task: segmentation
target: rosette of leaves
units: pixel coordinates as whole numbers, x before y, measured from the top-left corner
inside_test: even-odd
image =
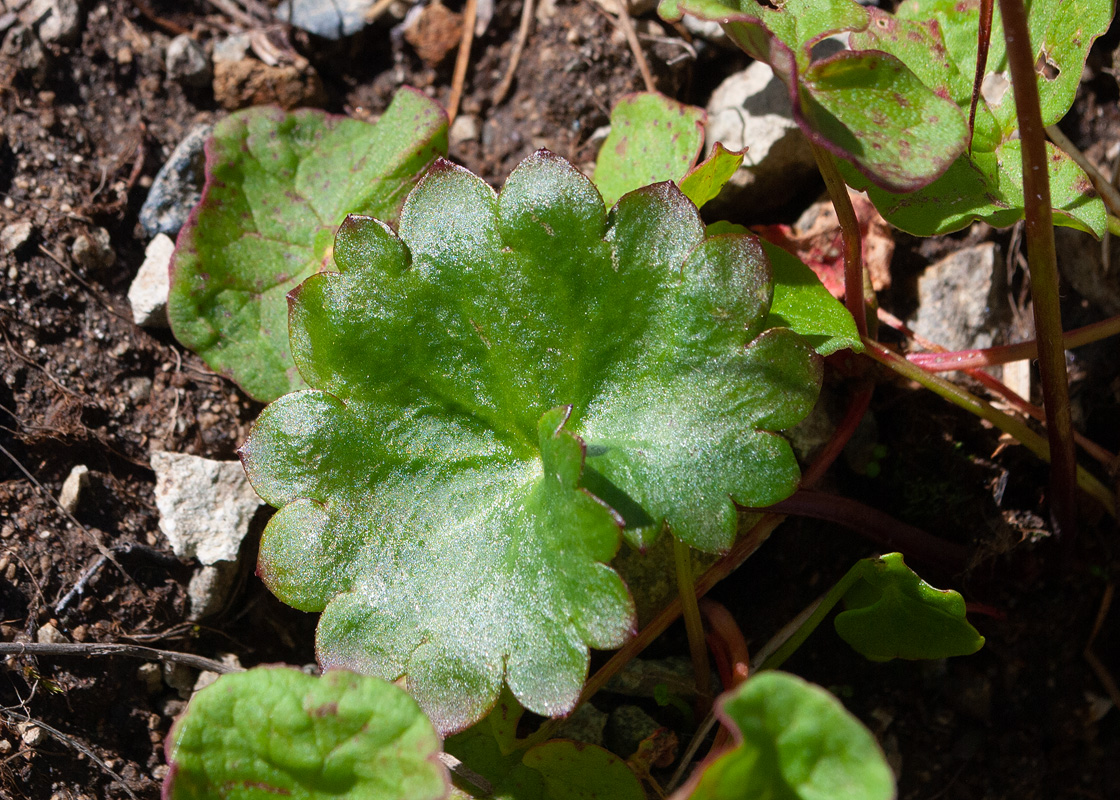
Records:
[[[440,160],[408,197],[397,231],[371,218],[349,217],[335,240],[337,272],[315,274],[291,295],[290,331],[294,360],[312,390],[290,394],[264,409],[241,453],[251,481],[262,498],[280,509],[263,534],[259,572],[274,594],[299,609],[322,612],[316,644],[322,663],[405,681],[441,731],[459,730],[487,713],[505,680],[522,706],[547,716],[572,709],[586,675],[589,647],[616,648],[632,633],[634,606],[623,582],[609,566],[624,529],[637,540],[648,540],[667,524],[682,541],[711,552],[730,547],[736,531],[736,502],[763,507],[792,493],[800,474],[789,444],[773,431],[793,425],[809,412],[819,392],[821,359],[797,333],[765,326],[772,290],[768,263],[756,238],[744,234],[707,236],[695,207],[669,182],[626,194],[608,214],[594,185],[562,159],[542,150],[517,166],[500,195],[467,171]]]

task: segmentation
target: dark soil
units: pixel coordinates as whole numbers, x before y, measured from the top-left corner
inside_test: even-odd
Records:
[[[0,226],[28,219],[34,238],[2,261],[0,288],[0,641],[33,641],[50,625],[72,642],[127,642],[217,657],[233,652],[243,665],[312,662],[314,618],[280,605],[253,576],[251,552],[234,596],[223,612],[200,623],[188,622],[186,587],[195,565],[178,561],[159,529],[148,452],[157,448],[230,461],[261,407],[182,348],[166,330],[142,330],[132,323],[126,293],[148,243],[137,216],[153,176],[191,125],[224,114],[209,87],[186,90],[166,77],[162,53],[175,30],[193,31],[205,43],[236,24],[218,9],[238,3],[136,1],[87,3],[78,44],[48,47],[49,63],[39,75],[21,70],[14,57],[0,55]],[[933,663],[865,663],[824,626],[785,667],[832,689],[876,733],[898,773],[900,797],[945,800],[1120,797],[1120,716],[1084,654],[1103,594],[1120,573],[1117,526],[1085,499],[1079,537],[1058,543],[1049,533],[1046,468],[1026,452],[932,395],[876,372],[881,378],[864,438],[876,454],[877,471],[841,459],[825,485],[971,550],[968,568],[955,574],[921,570],[934,585],[957,589],[982,612],[971,615],[988,642],[979,655]],[[165,682],[150,686],[137,670],[141,662],[121,657],[8,657],[0,683],[0,796],[7,798],[155,798],[164,772],[164,738],[185,700]],[[536,24],[509,96],[497,107],[489,99],[508,63],[521,4],[498,0],[493,21],[474,47],[462,110],[481,117],[482,136],[452,149],[451,157],[498,185],[521,158],[543,145],[584,167],[594,160],[597,144],[589,141],[620,95],[643,87],[624,37],[595,3],[557,0],[554,14]],[[790,520],[714,596],[733,610],[755,649],[875,546],[857,535],[824,523]],[[293,45],[320,70],[328,111],[377,115],[403,82],[447,101],[454,50],[439,66],[426,65],[381,22],[341,45],[296,33]],[[1120,444],[1120,362],[1114,339],[1075,357],[1075,391],[1085,435],[1115,450]],[[1099,43],[1067,132],[1101,164],[1120,138],[1110,36]],[[680,33],[665,25],[664,40],[646,43],[661,90],[702,106],[713,85],[746,61],[708,47],[697,62],[681,59]],[[1120,610],[1112,609],[1093,647],[1102,666],[1120,679]],[[88,465],[91,480],[71,521],[53,501],[71,468]],[[72,243],[99,226],[109,232],[114,262],[80,262],[71,256]],[[895,285],[903,288],[931,258],[918,242],[899,236]],[[1063,295],[1072,326],[1105,316],[1070,289]],[[654,651],[686,653],[682,634],[670,630]],[[29,716],[61,732],[36,738],[17,724]],[[849,388],[837,370],[827,389],[842,407]],[[58,612],[59,601],[81,580],[86,589]],[[967,240],[961,236],[941,239],[939,256]],[[818,187],[808,187],[795,214],[814,200]],[[911,297],[884,297],[904,314]],[[1015,248],[1006,232],[980,232]],[[98,560],[103,549],[120,565]]]

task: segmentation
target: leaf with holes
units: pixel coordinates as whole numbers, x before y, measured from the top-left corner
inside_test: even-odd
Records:
[[[617,647],[633,630],[633,603],[617,574],[607,566],[619,546],[622,526],[637,540],[650,540],[667,523],[681,540],[707,551],[727,549],[737,533],[735,503],[764,507],[792,493],[800,476],[790,445],[773,431],[792,426],[809,412],[819,392],[821,360],[801,337],[785,328],[764,329],[771,296],[769,264],[754,236],[706,236],[696,208],[669,182],[626,194],[609,214],[593,184],[560,158],[541,150],[515,168],[500,195],[466,171],[440,160],[408,197],[397,232],[374,219],[350,217],[334,244],[338,272],[315,274],[293,294],[290,324],[293,356],[312,391],[289,394],[264,410],[241,452],[251,481],[262,498],[280,508],[262,536],[260,574],[280,599],[307,611],[323,610],[316,643],[323,664],[402,678],[442,731],[461,729],[487,713],[505,680],[520,703],[534,712],[554,716],[571,710],[586,676],[589,647]]]
[[[868,12],[853,0],[787,0],[771,5],[747,0],[662,0],[658,12],[668,20],[678,19],[685,13],[720,23],[730,38],[751,56],[769,64],[788,89],[794,119],[810,141],[848,161],[872,184],[894,191],[912,191],[933,181],[949,167],[967,145],[967,123],[958,106],[928,87],[910,67],[891,53],[874,50],[843,51],[820,59],[813,49],[829,35],[865,29],[869,22]]]
[[[612,206],[624,194],[640,187],[666,180],[680,181],[694,165],[703,147],[706,115],[703,109],[683,104],[658,93],[645,92],[627,95],[618,101],[612,110],[610,132],[600,150],[593,179],[608,206]]]
[[[994,17],[990,51],[971,145],[939,179],[914,193],[896,194],[875,185],[853,169],[842,167],[845,177],[855,188],[864,188],[885,219],[915,235],[933,235],[956,231],[978,220],[1003,228],[1024,218],[1020,140],[1016,139],[1017,115],[1007,72],[1005,42],[997,4]],[[908,0],[900,5],[896,16],[870,8],[871,25],[851,36],[853,46],[893,53],[931,85],[967,111],[971,102],[976,59],[980,0]],[[1107,29],[1112,14],[1109,4],[1084,1],[1039,0],[1029,5],[1028,22],[1038,53],[1038,85],[1044,125],[1056,124],[1071,107],[1090,45]],[[1086,174],[1067,154],[1047,143],[1054,223],[1102,236],[1108,215]]]
[[[308,109],[287,113],[275,108],[253,108],[229,116],[217,125],[207,146],[206,181],[203,195],[179,237],[172,264],[168,314],[175,336],[217,371],[229,375],[253,397],[268,401],[304,385],[293,363],[288,342],[286,293],[329,261],[334,232],[348,213],[367,213],[395,221],[407,193],[436,156],[447,153],[447,120],[441,107],[418,92],[408,89],[399,93],[375,125]]]
[[[163,797],[169,800],[209,800],[234,797],[244,800],[264,800],[281,796],[315,800],[437,800],[448,795],[448,773],[438,759],[440,741],[431,724],[406,692],[379,679],[342,671],[330,671],[317,678],[291,668],[259,667],[249,671],[225,675],[193,696],[186,711],[174,724],[169,738],[168,759],[172,767],[165,781]]]
[[[750,800],[754,798],[779,798],[783,800],[893,800],[895,796],[894,778],[882,752],[871,733],[827,691],[790,674],[765,670],[717,700],[717,715],[732,732],[736,746],[700,765],[689,782],[674,794],[672,800]]]

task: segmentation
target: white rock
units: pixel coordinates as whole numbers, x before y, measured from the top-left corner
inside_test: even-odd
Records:
[[[68,512],[73,514],[78,506],[82,490],[88,486],[89,480],[89,469],[84,465],[75,465],[65,480],[58,496],[58,503]]]
[[[815,160],[808,142],[793,119],[788,92],[784,84],[764,62],[755,62],[745,70],[730,76],[714,91],[707,106],[708,119],[707,140],[708,153],[718,141],[730,150],[748,149],[743,163],[715,203],[714,211],[726,205],[734,205],[740,212],[763,210],[780,206],[792,199],[802,182],[816,170]]]
[[[41,644],[51,644],[66,643],[70,641],[53,623],[49,622],[37,629],[36,636],[37,642]]]
[[[190,620],[198,620],[211,616],[221,611],[224,606],[237,575],[239,566],[235,561],[221,561],[214,564],[200,567],[191,578],[188,588],[188,596],[190,605],[189,616]]]
[[[29,241],[34,233],[34,225],[26,219],[6,225],[0,232],[0,255],[8,255],[14,253]]]
[[[34,747],[42,743],[46,738],[46,734],[44,730],[33,723],[27,722],[21,722],[16,724],[16,729],[20,734],[22,742],[29,747]]]
[[[209,85],[212,76],[212,68],[203,48],[190,35],[182,34],[177,36],[168,44],[165,60],[168,77],[183,85],[198,87]]]
[[[186,454],[155,451],[151,455],[151,464],[156,476],[155,501],[160,514],[159,525],[178,557],[183,558],[197,557],[203,565],[212,565],[222,561],[236,562],[242,541],[247,533],[253,516],[262,503],[250,485],[239,462],[221,462]]]
[[[116,259],[116,255],[111,246],[110,234],[105,228],[95,227],[88,232],[78,235],[73,242],[71,249],[71,255],[78,264],[88,269],[98,269],[112,266]]]
[[[25,7],[20,15],[25,24],[33,27],[39,39],[44,43],[68,45],[76,43],[81,31],[81,11],[78,0],[32,0],[29,6]]]
[[[192,691],[197,692],[213,683],[220,677],[219,673],[208,670],[203,670],[199,673]],[[225,665],[236,670],[243,669],[237,654],[226,653],[220,655],[218,660]]]
[[[132,310],[134,321],[140,327],[167,327],[167,301],[169,290],[169,267],[175,245],[170,236],[160,233],[148,245],[145,251],[145,259],[128,291],[128,297]]]
[[[467,141],[474,141],[478,139],[480,132],[480,125],[478,117],[467,114],[463,114],[456,117],[449,130],[449,144],[453,147]]]
[[[995,342],[994,336],[1006,323],[1009,313],[1002,276],[1002,266],[997,266],[996,244],[989,242],[957,251],[928,267],[918,281],[919,307],[911,319],[911,326],[918,335],[951,350],[991,347]]]

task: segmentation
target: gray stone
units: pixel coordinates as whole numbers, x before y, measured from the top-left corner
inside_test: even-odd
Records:
[[[34,0],[19,14],[24,24],[34,29],[39,39],[45,44],[73,45],[78,41],[81,31],[81,8],[78,0]]]
[[[69,640],[53,623],[49,622],[37,629],[36,636],[37,642],[41,644],[57,644],[70,642]]]
[[[635,753],[640,743],[663,726],[638,706],[622,705],[611,712],[605,730],[606,747],[612,752],[624,758],[628,758]]]
[[[473,115],[467,114],[461,114],[456,117],[450,128],[448,136],[450,146],[454,147],[468,141],[474,141],[478,139],[480,134],[480,125],[479,118]]]
[[[170,237],[161,233],[156,236],[148,245],[145,251],[145,259],[131,285],[128,294],[135,324],[142,327],[168,327],[167,302],[169,290],[169,266],[175,246]]]
[[[205,143],[212,130],[213,125],[203,124],[193,128],[174,150],[155,178],[140,212],[139,217],[141,224],[150,237],[162,232],[171,236],[175,236],[185,223],[190,212],[200,199],[205,177]]]
[[[203,670],[199,673],[192,691],[197,692],[213,683],[220,677],[220,673],[208,670]],[[218,660],[224,665],[237,671],[243,670],[243,668],[237,655],[230,653],[220,654]]]
[[[1120,237],[1111,235],[1109,245],[1109,267],[1106,271],[1104,264],[1102,244],[1090,235],[1067,227],[1057,227],[1055,231],[1058,264],[1060,272],[1079,294],[1107,315],[1112,316],[1120,314]]]
[[[76,511],[80,501],[81,493],[89,484],[89,470],[87,466],[79,464],[74,466],[62,485],[58,498],[59,504],[68,512],[72,514]]]
[[[87,233],[78,234],[71,247],[71,255],[75,262],[87,269],[100,269],[112,266],[116,260],[116,255],[111,246],[110,235],[106,229],[96,226]]]
[[[239,461],[221,462],[196,456],[155,450],[151,455],[151,466],[156,475],[155,501],[160,514],[159,526],[169,541],[175,554],[181,558],[197,557],[203,565],[214,565],[222,561],[236,561],[253,517],[262,502],[251,487]]]
[[[212,58],[213,62],[237,62],[242,60],[246,57],[251,46],[251,40],[249,34],[236,34],[220,40],[214,44]]]
[[[0,255],[9,255],[16,254],[29,243],[34,233],[34,226],[29,220],[22,220],[5,226],[0,232]]]
[[[357,33],[367,25],[367,13],[375,3],[375,0],[284,0],[276,8],[276,17],[310,33],[332,40],[337,40]]]
[[[200,620],[218,613],[224,607],[237,575],[239,567],[236,561],[219,561],[214,564],[201,567],[192,577],[188,586],[188,597],[190,602],[189,619]]]
[[[742,165],[712,205],[713,213],[734,208],[738,214],[768,210],[783,205],[793,199],[800,185],[814,174],[817,168],[810,145],[793,119],[788,92],[784,84],[764,62],[755,62],[746,69],[727,78],[714,91],[707,105],[708,120],[707,137],[708,154],[718,141],[730,150],[748,149]]]
[[[167,48],[165,60],[167,73],[169,78],[185,86],[202,87],[210,83],[213,71],[205,52],[195,39],[185,33],[172,39]]]
[[[957,350],[989,347],[996,343],[996,335],[1005,326],[1010,314],[1002,277],[1002,266],[998,265],[996,246],[989,242],[960,250],[927,267],[918,282],[919,307],[909,321],[916,334],[950,350]]]
[[[590,703],[583,703],[560,725],[557,731],[557,737],[599,746],[604,746],[604,733],[609,717]]]

